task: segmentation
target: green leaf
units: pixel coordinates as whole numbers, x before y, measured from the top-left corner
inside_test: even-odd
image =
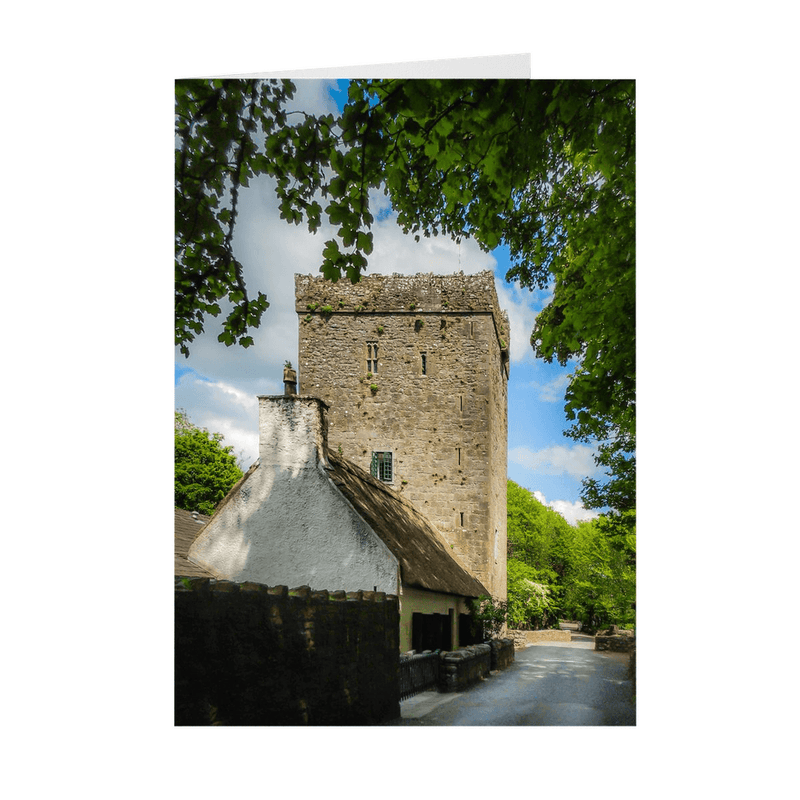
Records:
[[[336,261],[340,256],[340,251],[337,242],[334,240],[328,240],[325,244],[322,255],[325,260]]]
[[[357,248],[369,256],[372,252],[373,246],[373,237],[371,232],[359,232],[357,236]]]
[[[341,276],[341,270],[337,265],[332,263],[329,261],[324,261],[320,268],[320,271],[326,279],[330,280],[336,284]]]

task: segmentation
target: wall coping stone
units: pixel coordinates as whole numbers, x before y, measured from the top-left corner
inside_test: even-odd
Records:
[[[290,589],[283,585],[270,586],[250,581],[241,583],[204,577],[175,576],[175,592],[188,592],[241,593],[262,593],[274,596],[304,601],[331,602],[340,602],[344,600],[352,600],[373,603],[394,603],[398,601],[398,595],[371,591],[344,592],[344,590],[330,591],[326,589],[312,591],[308,585]]]

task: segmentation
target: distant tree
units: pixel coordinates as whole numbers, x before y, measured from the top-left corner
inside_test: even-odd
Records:
[[[635,528],[633,534],[629,525],[625,526],[626,545],[622,548],[608,530],[608,521],[601,516],[598,520],[578,523],[569,542],[570,562],[563,581],[564,591],[563,603],[566,614],[581,621],[593,628],[613,623],[628,626],[635,625],[636,576],[635,569]]]
[[[567,555],[561,545],[565,538],[569,536],[570,525],[560,514],[538,501],[528,490],[509,480],[507,490],[507,551],[509,559],[515,558],[538,571],[540,575],[550,582],[557,580],[559,575],[564,573]]]
[[[197,511],[210,516],[220,501],[243,475],[237,464],[231,448],[223,445],[223,436],[218,433],[211,433],[192,424],[183,410],[176,410],[175,415],[175,507],[190,511]]]
[[[536,627],[552,622],[557,611],[567,618],[577,619],[592,627],[610,623],[635,625],[636,573],[636,557],[635,512],[605,514],[590,522],[581,522],[573,527],[556,512],[544,506],[527,490],[509,480],[508,490],[508,624],[514,627],[525,625]]]

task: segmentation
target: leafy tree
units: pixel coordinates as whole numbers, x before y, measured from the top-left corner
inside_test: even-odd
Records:
[[[292,93],[292,85],[226,81],[180,83],[177,88],[176,243],[178,247],[176,287],[176,339],[185,353],[207,314],[219,315],[221,296],[234,304],[219,337],[225,343],[252,344],[247,328],[257,324],[267,303],[263,295],[249,302],[231,246],[238,190],[255,173],[275,175],[282,218],[318,230],[323,212],[338,234],[322,248],[320,271],[334,282],[345,274],[355,282],[366,267],[372,247],[369,189],[380,188],[388,195],[403,230],[419,235],[473,236],[485,250],[507,244],[513,261],[507,278],[530,288],[554,286],[553,300],[538,316],[530,341],[538,357],[576,365],[564,400],[572,439],[598,443],[597,463],[606,469],[609,481],[585,481],[584,502],[591,508],[635,509],[635,97],[633,81],[517,80],[364,80],[351,82],[347,103],[339,119],[298,114],[290,123],[282,106]],[[220,208],[226,190],[230,201]]]
[[[569,536],[570,524],[557,512],[541,503],[528,491],[509,479],[507,486],[507,551],[509,559],[515,558],[536,569],[548,581],[555,581],[564,573],[568,557],[562,545],[565,536]]]
[[[630,625],[635,623],[635,512],[602,515],[595,520],[571,526],[559,514],[543,505],[527,490],[508,481],[508,625],[539,627],[553,622],[557,613],[582,621],[591,628],[610,623]]]
[[[223,436],[218,433],[211,433],[192,424],[184,411],[175,411],[175,507],[211,515],[218,504],[243,474],[230,447],[222,446]]]
[[[635,569],[626,551],[615,546],[605,530],[606,523],[601,520],[578,523],[570,543],[571,561],[564,582],[564,608],[566,613],[594,628],[611,623],[616,623],[626,626],[635,625]],[[631,534],[626,528],[626,536],[630,538]]]

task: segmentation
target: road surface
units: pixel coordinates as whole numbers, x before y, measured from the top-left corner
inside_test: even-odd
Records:
[[[627,678],[628,654],[594,650],[592,637],[573,634],[573,642],[535,645],[516,652],[514,664],[462,693],[444,694],[425,692],[401,703],[401,718],[388,724],[425,726],[478,725],[507,726],[628,726],[636,724],[636,713],[632,698],[631,681]]]

